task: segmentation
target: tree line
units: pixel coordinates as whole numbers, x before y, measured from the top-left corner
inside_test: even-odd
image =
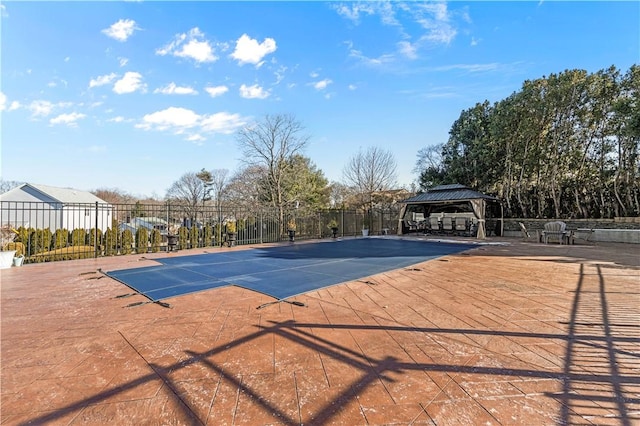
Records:
[[[290,114],[272,114],[243,128],[235,135],[241,156],[241,167],[233,173],[226,169],[205,169],[183,173],[167,190],[163,201],[167,201],[180,208],[186,218],[198,218],[198,212],[213,206],[222,212],[222,207],[232,205],[246,212],[256,212],[265,207],[274,208],[278,213],[280,225],[286,226],[290,212],[295,210],[306,214],[324,209],[335,208],[361,209],[384,208],[407,196],[406,192],[396,193],[396,173],[397,165],[393,153],[377,147],[371,147],[360,151],[349,159],[343,170],[343,182],[330,182],[304,152],[309,140],[302,123]],[[130,202],[129,197],[117,190],[102,189],[94,191],[95,195],[111,203]]]
[[[437,184],[460,183],[503,199],[507,213],[513,217],[536,218],[605,218],[640,215],[640,66],[634,65],[624,74],[614,66],[591,74],[575,69],[524,82],[520,90],[493,104],[485,101],[463,111],[451,127],[447,143],[419,150],[415,171],[419,174],[419,188],[424,191]]]

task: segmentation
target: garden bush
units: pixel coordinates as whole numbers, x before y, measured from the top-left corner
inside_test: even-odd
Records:
[[[206,225],[204,229],[203,246],[206,247],[213,245],[214,245],[213,240],[214,234],[214,230],[212,226],[210,225]]]
[[[40,253],[45,252],[50,250],[52,239],[52,234],[50,229],[46,228],[47,229],[37,229],[30,235],[30,239],[31,253]]]
[[[69,234],[68,230],[64,229],[57,229],[54,234],[54,242],[53,246],[55,250],[56,249],[67,247],[69,239]]]
[[[160,248],[162,240],[162,236],[159,230],[157,229],[153,229],[151,233],[151,252],[155,253],[160,251]]]
[[[121,239],[121,248],[120,250],[121,254],[129,254],[132,252],[133,240],[133,236],[132,232],[128,229],[127,229],[122,232]]]
[[[178,249],[187,249],[188,247],[188,232],[189,232],[187,228],[183,226],[181,226],[178,231]]]
[[[103,242],[102,239],[102,230],[93,228],[89,231],[89,245],[95,248],[96,242],[98,246],[101,246]]]
[[[118,232],[117,228],[108,228],[105,234],[105,255],[110,256],[117,254],[118,242]]]
[[[199,231],[197,227],[193,225],[189,231],[190,248],[195,248],[199,247]]]
[[[74,229],[71,234],[71,240],[72,246],[82,246],[87,245],[87,234],[85,230],[83,229]]]
[[[149,236],[148,229],[141,227],[136,230],[136,236],[135,240],[136,248],[136,253],[146,253],[148,250]]]

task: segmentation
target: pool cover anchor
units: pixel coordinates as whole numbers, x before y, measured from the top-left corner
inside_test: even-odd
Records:
[[[297,306],[306,307],[306,306],[303,302],[295,301],[290,301],[282,299],[276,301],[265,303],[257,307],[256,309],[261,309],[271,305],[283,302],[286,303]]]

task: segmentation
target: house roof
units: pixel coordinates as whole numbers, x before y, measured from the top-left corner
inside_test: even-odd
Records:
[[[497,201],[497,198],[482,193],[471,189],[463,185],[457,184],[450,184],[448,185],[441,185],[434,187],[423,193],[402,201],[400,202],[406,204],[429,203],[435,203],[449,201],[460,201],[476,199],[484,199]]]
[[[51,200],[62,203],[105,203],[107,202],[89,192],[68,188],[62,188],[45,185],[25,183],[3,194],[2,195],[2,200],[12,201],[13,196],[22,193],[27,192],[35,196],[34,189],[36,194],[39,193]]]

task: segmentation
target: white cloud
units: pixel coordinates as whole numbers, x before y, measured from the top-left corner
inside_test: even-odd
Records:
[[[116,81],[113,87],[113,91],[118,94],[132,93],[139,90],[144,91],[146,86],[142,82],[142,74],[135,72],[127,72],[121,80]]]
[[[279,66],[281,67],[277,70],[273,72],[276,78],[276,80],[274,84],[275,85],[279,84],[285,77],[285,74],[287,70],[287,67],[283,66]]]
[[[51,125],[58,124],[65,124],[71,127],[77,126],[77,121],[86,117],[85,114],[73,112],[68,114],[62,114],[54,118],[49,121]]]
[[[125,120],[125,118],[121,116],[117,116],[113,118],[106,120],[109,122],[113,122],[117,123],[124,122]]]
[[[179,107],[168,107],[170,108],[150,114],[145,115],[143,118],[143,122],[135,126],[147,130],[153,129],[162,131],[164,130],[173,129],[177,130],[180,129],[184,130],[196,126],[200,120],[200,116],[191,110]]]
[[[69,58],[68,56],[64,58],[64,62],[69,62],[70,60],[70,56]]]
[[[230,134],[235,132],[239,128],[246,124],[246,120],[238,114],[230,114],[226,112],[220,112],[202,118],[201,122],[202,130],[214,133]]]
[[[378,67],[396,62],[403,59],[415,60],[419,58],[419,54],[422,49],[427,49],[434,45],[449,45],[458,34],[457,25],[454,18],[458,21],[471,22],[467,10],[452,12],[448,9],[447,2],[388,2],[355,2],[333,6],[334,10],[341,16],[357,24],[364,15],[374,15],[379,17],[382,25],[397,27],[398,39],[395,52],[388,52],[380,54],[376,57],[371,57],[368,53],[364,53],[356,47],[349,46],[350,56],[359,60],[365,65]]]
[[[395,56],[391,54],[384,54],[376,58],[370,58],[364,55],[360,50],[352,49],[349,53],[349,57],[355,58],[364,64],[368,66],[377,67],[392,63],[395,59]]]
[[[38,100],[30,102],[28,109],[32,112],[32,116],[36,117],[37,116],[48,116],[53,110],[54,106],[51,102],[42,100]]]
[[[174,82],[170,82],[167,86],[154,90],[154,93],[167,94],[190,95],[194,95],[198,93],[197,91],[190,87],[177,86]]]
[[[8,109],[8,111],[11,111],[19,109],[22,106],[19,101],[12,101]]]
[[[500,63],[487,63],[485,64],[455,64],[437,67],[432,68],[433,71],[443,71],[460,70],[470,72],[481,72],[492,71],[496,70],[500,67]]]
[[[371,15],[375,13],[374,9],[370,3],[364,2],[353,3],[343,4],[334,5],[334,9],[339,15],[348,19],[357,24],[360,20],[360,16],[364,14]]]
[[[357,90],[357,85],[353,84],[349,84],[348,87],[348,89],[352,91]]]
[[[172,42],[163,47],[156,50],[156,54],[163,56],[170,54],[174,56],[193,59],[197,63],[215,62],[218,58],[214,53],[213,48],[208,40],[204,39],[204,35],[196,26],[187,33],[177,34]]]
[[[409,42],[405,41],[400,41],[398,44],[398,49],[401,54],[406,57],[410,59],[417,59],[418,55],[417,54],[417,49],[415,45]]]
[[[122,42],[126,41],[135,31],[140,29],[136,25],[136,21],[129,19],[121,19],[113,24],[108,28],[101,31],[107,36]]]
[[[416,22],[424,29],[428,31],[422,35],[421,40],[427,40],[433,43],[440,44],[449,44],[457,34],[457,31],[450,22],[450,13],[445,2],[440,2],[436,3],[421,3],[417,5],[415,10]]]
[[[128,59],[128,58],[121,57],[117,59],[119,59],[119,63],[120,67],[122,67],[126,66],[129,60]]]
[[[271,38],[267,38],[261,43],[254,39],[251,39],[247,34],[243,34],[236,42],[236,47],[234,51],[231,55],[232,58],[237,60],[240,65],[247,63],[254,64],[258,66],[262,66],[262,59],[267,55],[276,51],[277,48],[275,40]]]
[[[227,86],[222,85],[220,86],[214,86],[206,87],[205,90],[211,97],[215,97],[220,96],[227,92],[229,90]]]
[[[0,4],[0,16],[4,18],[10,17],[6,10],[6,8],[4,4]]]
[[[91,79],[89,83],[89,88],[97,87],[111,83],[117,76],[117,74],[113,73],[110,74],[101,76],[100,76],[94,79]]]
[[[188,134],[187,140],[195,142],[206,139],[199,133],[226,134],[230,134],[246,124],[246,120],[238,114],[231,114],[226,112],[222,112],[209,115],[200,115],[191,110],[179,107],[169,107],[169,108],[149,114],[145,115],[140,123],[136,124],[136,128],[147,130],[166,131],[170,131],[176,134]]]
[[[325,80],[322,80],[312,83],[313,87],[317,90],[323,90],[327,88],[328,86],[329,85],[333,83],[332,80],[328,79],[323,79]]]
[[[257,85],[249,86],[242,84],[239,90],[241,97],[248,99],[264,99],[270,96],[269,91],[264,89],[256,84]]]
[[[207,139],[198,134],[192,134],[186,138],[187,141],[196,142],[200,142],[205,140]]]
[[[476,37],[472,37],[471,40],[470,44],[471,46],[475,46],[479,44],[480,40],[475,38]]]

